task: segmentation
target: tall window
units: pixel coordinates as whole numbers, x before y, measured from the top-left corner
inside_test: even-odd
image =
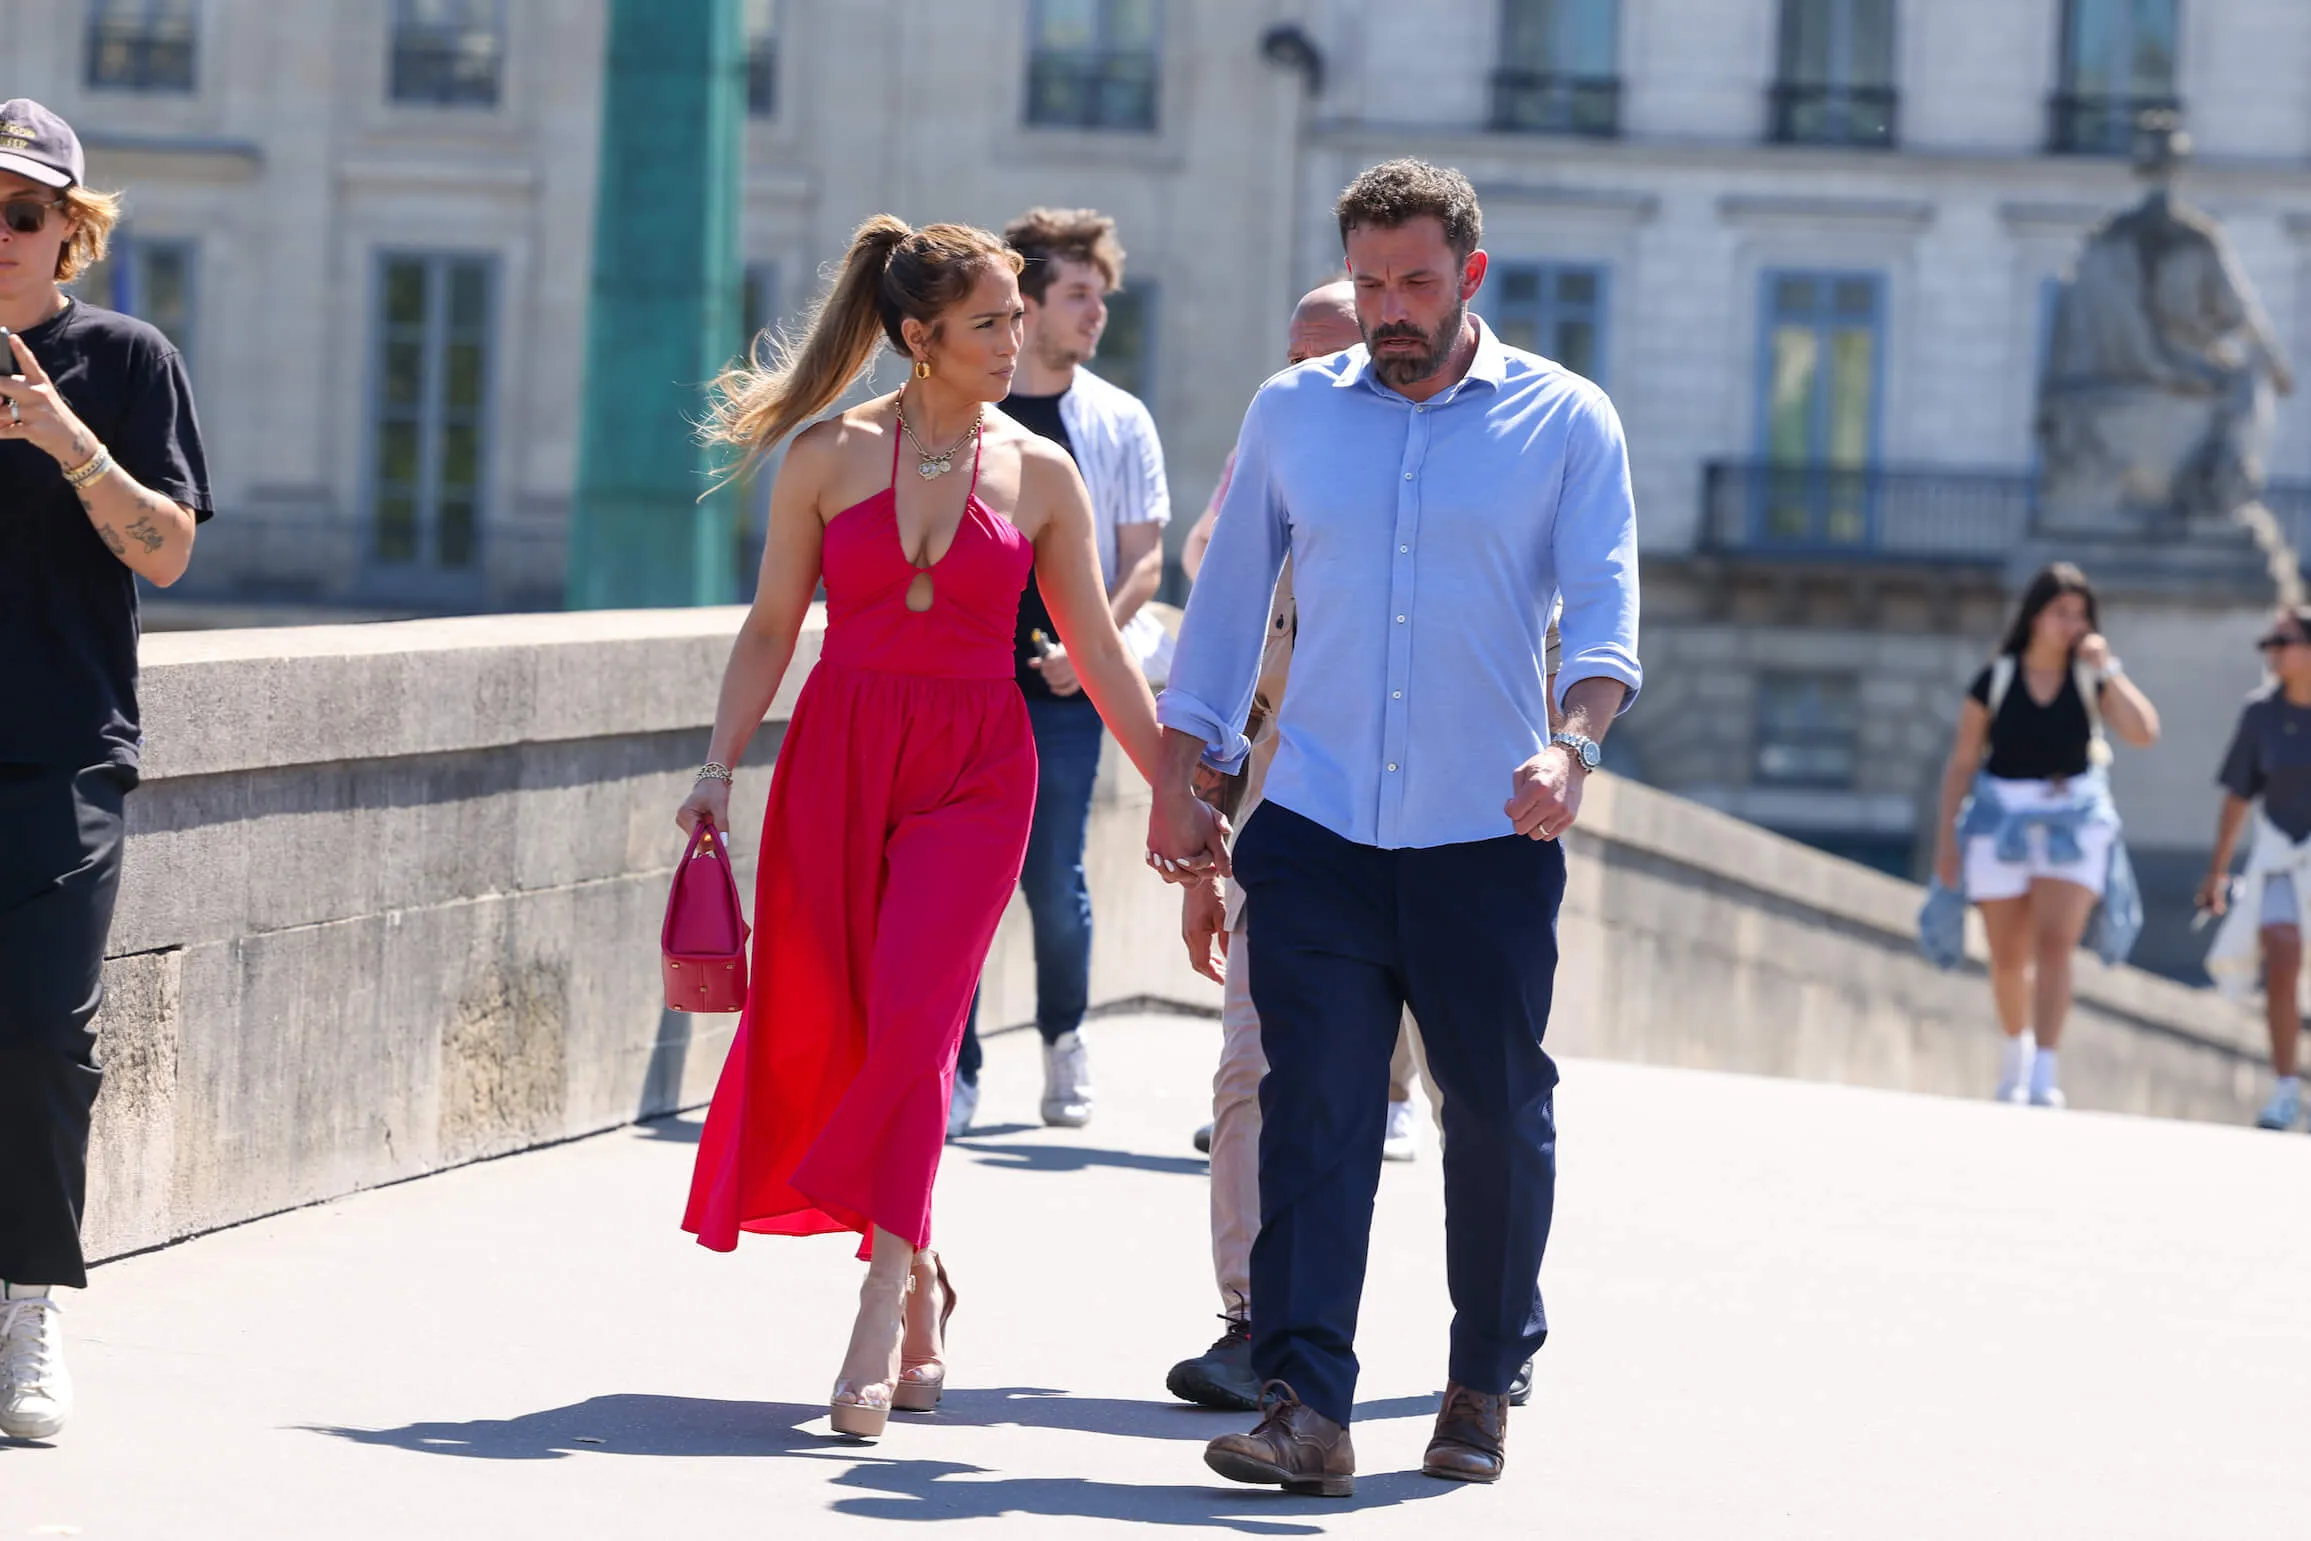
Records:
[[[1755,780],[1760,784],[1828,789],[1848,788],[1854,783],[1859,739],[1858,683],[1852,674],[1807,672],[1765,672],[1757,679]]]
[[[394,103],[491,109],[499,102],[505,49],[504,0],[393,0],[389,94]]]
[[[1769,469],[1762,482],[1761,535],[1770,541],[1847,546],[1863,542],[1870,533],[1870,476],[1876,464],[1876,429],[1883,346],[1883,279],[1870,273],[1777,273],[1766,276],[1761,360],[1764,450]]]
[[[2061,84],[2051,106],[2050,148],[2059,153],[2122,155],[2130,151],[2137,117],[2146,110],[2180,107],[2175,92],[2177,24],[2177,0],[2065,0]]]
[[[1157,124],[1160,77],[1160,0],[1033,0],[1030,23],[1026,120],[1030,125],[1152,132]]]
[[[1142,399],[1153,408],[1156,361],[1155,355],[1156,287],[1152,282],[1141,281],[1107,295],[1108,320],[1093,367],[1101,377]]]
[[[1891,147],[1895,138],[1894,34],[1896,22],[1894,0],[1782,0],[1778,79],[1771,96],[1771,137],[1779,142]]]
[[[1618,0],[1502,0],[1500,64],[1492,79],[1491,126],[1497,130],[1610,136],[1617,133],[1620,84],[1617,74]]]
[[[1489,286],[1494,294],[1488,320],[1505,343],[1540,354],[1597,383],[1603,384],[1607,275],[1601,267],[1569,264],[1503,264],[1495,269]]]
[[[747,104],[749,115],[758,118],[770,118],[776,116],[779,52],[780,0],[746,0],[744,9],[747,71]]]
[[[159,93],[190,93],[194,91],[198,16],[197,0],[90,0],[87,19],[86,82],[91,89]]]
[[[482,516],[486,426],[494,304],[494,266],[488,258],[438,255],[394,255],[381,264],[372,493],[375,558],[382,563],[469,570],[476,562]]]
[[[768,345],[762,334],[778,321],[778,271],[775,263],[747,264],[742,280],[741,301],[742,336],[749,356],[767,362]]]

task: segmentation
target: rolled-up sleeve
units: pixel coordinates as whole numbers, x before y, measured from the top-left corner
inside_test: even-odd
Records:
[[[1562,653],[1556,688],[1560,711],[1567,689],[1584,679],[1602,677],[1619,680],[1628,688],[1621,710],[1633,703],[1643,680],[1638,656],[1639,578],[1635,517],[1624,436],[1614,408],[1600,393],[1589,398],[1570,434],[1552,540],[1553,564],[1563,606],[1560,627]]]
[[[1270,604],[1290,542],[1285,512],[1274,490],[1262,421],[1262,397],[1256,395],[1244,421],[1234,459],[1234,470],[1221,502],[1206,557],[1183,619],[1168,685],[1157,704],[1161,725],[1201,738],[1207,745],[1206,762],[1223,771],[1235,771],[1250,748],[1243,731],[1250,710],[1269,622]]]

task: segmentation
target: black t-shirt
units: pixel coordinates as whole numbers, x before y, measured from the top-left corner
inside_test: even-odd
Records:
[[[0,440],[0,762],[49,766],[137,765],[140,739],[137,697],[138,602],[134,575],[106,546],[53,458],[30,442]],[[159,330],[133,318],[75,301],[63,313],[19,333],[68,406],[135,481],[207,519],[213,510],[187,373],[180,355]]]
[[[1021,690],[1030,700],[1047,701],[1059,700],[1029,662],[1037,656],[1031,637],[1038,630],[1053,648],[1059,645],[1058,631],[1037,583],[1032,578],[1023,592],[1015,627],[1015,668]],[[1010,395],[1001,403],[1002,410],[1025,428],[1059,444],[1074,459],[1074,450],[1060,411],[1066,392],[1046,396]],[[1067,700],[1087,702],[1088,698],[1079,692]]]
[[[2217,779],[2224,789],[2245,800],[2262,797],[2265,816],[2292,840],[2299,842],[2311,833],[2311,708],[2290,704],[2276,685],[2248,700]]]
[[[2065,669],[2059,692],[2043,707],[2032,698],[2017,659],[2013,678],[1988,729],[1989,754],[1984,768],[1994,777],[2015,780],[2043,780],[2081,776],[2089,769],[2092,728],[2072,671]],[[1993,667],[1985,666],[1973,679],[1966,694],[1987,708]]]

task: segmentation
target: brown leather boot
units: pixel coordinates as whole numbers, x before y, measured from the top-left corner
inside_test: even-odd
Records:
[[[1425,1474],[1444,1479],[1488,1483],[1499,1479],[1505,1467],[1505,1438],[1509,1400],[1507,1395],[1482,1393],[1449,1381],[1422,1468]]]
[[[1300,1401],[1287,1383],[1271,1380],[1261,1388],[1263,1419],[1250,1433],[1222,1436],[1207,1445],[1206,1464],[1222,1476],[1242,1483],[1280,1485],[1288,1492],[1324,1496],[1351,1496],[1354,1489],[1354,1453],[1347,1428],[1320,1415]]]

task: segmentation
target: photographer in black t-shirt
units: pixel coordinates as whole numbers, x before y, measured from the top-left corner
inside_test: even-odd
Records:
[[[79,1233],[91,1115],[100,1080],[92,1024],[101,996],[102,964],[119,877],[125,796],[137,783],[137,575],[165,587],[183,574],[210,498],[186,371],[177,351],[150,325],[79,302],[60,287],[103,259],[120,201],[85,188],[82,148],[69,125],[34,102],[0,102],[0,325],[12,334],[0,356],[0,1435],[44,1440],[60,1430],[72,1406],[54,1286],[86,1287]]]

